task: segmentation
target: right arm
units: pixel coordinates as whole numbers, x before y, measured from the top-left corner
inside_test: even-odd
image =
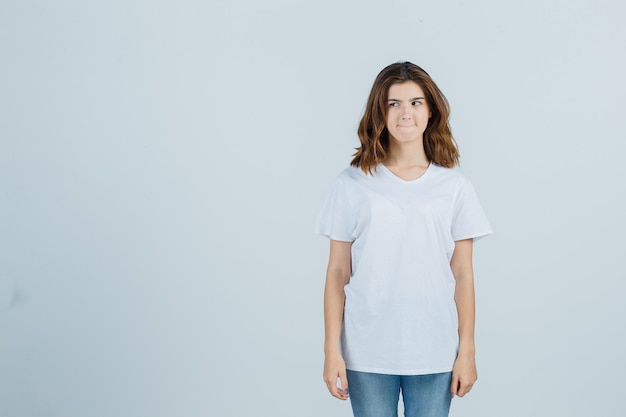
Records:
[[[344,286],[349,282],[351,274],[351,242],[330,240],[330,252],[324,294],[324,313],[325,335],[324,349],[325,357],[323,377],[329,391],[334,397],[344,400],[348,398],[348,385],[346,375],[346,369],[344,361],[339,350],[339,344],[343,320],[345,300]],[[341,382],[341,388],[336,387],[338,377]]]

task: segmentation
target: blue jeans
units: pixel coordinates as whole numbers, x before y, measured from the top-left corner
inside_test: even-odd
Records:
[[[399,393],[402,392],[405,413],[405,417],[448,417],[450,405],[452,399],[450,389],[452,372],[434,374],[405,376],[369,373],[347,370],[347,374],[349,395],[353,411],[355,417],[398,417],[398,411]]]

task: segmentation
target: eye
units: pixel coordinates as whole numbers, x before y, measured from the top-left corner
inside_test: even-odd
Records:
[[[389,107],[398,107],[399,105],[399,103],[395,102],[389,102]]]
[[[413,101],[412,104],[414,106],[419,106],[423,104],[421,101]]]

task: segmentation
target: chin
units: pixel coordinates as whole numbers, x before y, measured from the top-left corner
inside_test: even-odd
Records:
[[[403,138],[397,139],[398,142],[403,143],[408,143],[417,141],[420,139],[417,137],[407,137]]]

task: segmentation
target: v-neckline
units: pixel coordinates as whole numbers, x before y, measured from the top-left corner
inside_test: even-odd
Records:
[[[425,177],[427,173],[431,170],[431,168],[433,165],[432,161],[431,161],[428,166],[420,176],[414,179],[408,180],[401,177],[394,173],[393,171],[383,164],[381,164],[382,169],[389,175],[398,181],[406,184],[410,184],[418,182]]]

